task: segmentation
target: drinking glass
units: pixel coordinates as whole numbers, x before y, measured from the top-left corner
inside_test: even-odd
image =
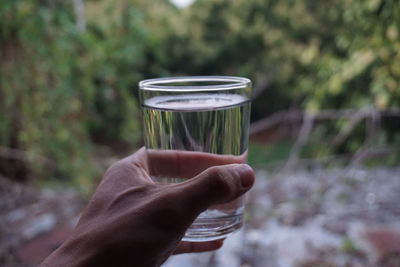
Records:
[[[143,117],[144,141],[148,153],[163,153],[177,150],[196,154],[212,155],[215,159],[214,165],[221,165],[217,162],[232,163],[245,163],[247,159],[247,154],[250,112],[251,82],[248,78],[228,76],[195,76],[191,77],[175,77],[144,80],[139,83],[139,94]],[[200,242],[221,239],[239,229],[243,223],[243,197],[230,202],[212,206],[202,213],[197,218],[187,231],[183,239],[185,241]],[[176,183],[184,181],[193,177],[151,177],[156,183]],[[210,165],[199,164],[194,168],[198,174]]]

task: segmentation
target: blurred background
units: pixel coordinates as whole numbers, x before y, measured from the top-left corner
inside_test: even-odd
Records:
[[[176,257],[166,264],[172,266],[400,266],[400,5],[398,0],[173,0],[119,0],[1,0],[0,9],[0,266],[34,266],[69,235],[82,207],[107,167],[118,158],[129,154],[142,145],[140,108],[138,104],[138,81],[147,78],[188,75],[229,75],[249,77],[254,85],[249,163],[257,170],[257,184],[248,199],[247,227],[217,253],[206,253],[202,258]]]

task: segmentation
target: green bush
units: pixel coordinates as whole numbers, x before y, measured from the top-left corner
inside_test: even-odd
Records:
[[[137,82],[144,78],[172,75],[240,75],[252,78],[258,93],[253,105],[253,119],[258,119],[274,112],[291,107],[316,112],[321,109],[370,107],[380,109],[398,107],[400,102],[400,6],[397,0],[331,0],[327,1],[295,0],[198,0],[188,8],[179,10],[167,1],[125,0],[121,1],[99,0],[82,1],[87,9],[81,14],[75,5],[81,1],[60,1],[3,0],[0,5],[1,76],[0,91],[0,174],[16,178],[32,177],[72,179],[80,185],[89,185],[92,178],[102,173],[95,159],[104,144],[122,143],[133,148],[140,140],[140,120],[137,95]],[[382,123],[383,132],[379,139],[382,144],[399,143],[399,122],[390,118]],[[361,127],[339,151],[354,151],[364,137]],[[325,136],[344,127],[345,123],[335,122],[317,131],[314,136]],[[315,153],[331,153],[330,149],[322,149]]]
[[[259,119],[280,110],[292,108],[314,113],[326,109],[340,109],[347,108],[356,109],[367,108],[381,110],[400,107],[400,6],[397,0],[331,0],[327,1],[297,0],[278,1],[274,0],[235,1],[223,0],[203,0],[196,2],[182,14],[183,22],[167,42],[171,54],[165,67],[178,73],[189,74],[234,74],[250,77],[255,83],[255,89],[258,94],[252,104],[253,119]],[[341,147],[319,150],[316,155],[338,152],[355,152],[366,139],[364,125],[360,125]],[[400,121],[393,118],[384,118],[380,126],[382,131],[375,141],[376,145],[390,144],[399,137]],[[336,134],[348,124],[336,121],[322,126],[326,134],[314,139],[317,143],[330,135]]]
[[[143,19],[135,15],[142,14],[130,5],[126,8],[118,19],[105,18],[109,23],[97,22],[97,17],[87,21],[85,30],[78,28],[71,1],[22,1],[6,0],[1,3],[0,18],[2,22],[0,37],[2,42],[0,108],[0,146],[7,148],[11,155],[16,151],[27,151],[28,157],[23,159],[26,172],[20,173],[21,158],[0,157],[0,169],[3,174],[21,179],[27,176],[42,177],[71,178],[81,185],[91,185],[90,180],[100,172],[94,156],[98,151],[98,147],[92,141],[98,139],[105,143],[123,142],[132,147],[138,142],[140,135],[138,104],[134,93],[138,81],[142,79],[148,46],[151,39],[143,26]],[[45,166],[37,163],[39,158],[47,158]]]

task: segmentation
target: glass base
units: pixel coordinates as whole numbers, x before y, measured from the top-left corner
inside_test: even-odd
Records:
[[[243,224],[243,219],[242,213],[238,215],[227,216],[213,217],[204,217],[201,215],[197,218],[193,224],[189,227],[182,240],[184,241],[197,242],[213,241],[225,238],[241,228]]]

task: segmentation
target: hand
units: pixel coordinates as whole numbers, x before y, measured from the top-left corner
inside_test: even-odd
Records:
[[[83,213],[80,220],[71,237],[42,263],[42,266],[159,266],[173,253],[199,252],[214,250],[222,246],[222,241],[205,242],[201,243],[180,242],[186,231],[199,214],[212,205],[224,203],[234,200],[250,189],[254,182],[254,174],[251,168],[245,164],[230,164],[243,162],[243,158],[228,156],[222,156],[199,152],[167,151],[160,152],[152,151],[148,153],[142,148],[134,154],[113,164],[108,170]],[[151,180],[150,175],[158,176],[191,178],[184,182],[176,184],[157,184]]]

